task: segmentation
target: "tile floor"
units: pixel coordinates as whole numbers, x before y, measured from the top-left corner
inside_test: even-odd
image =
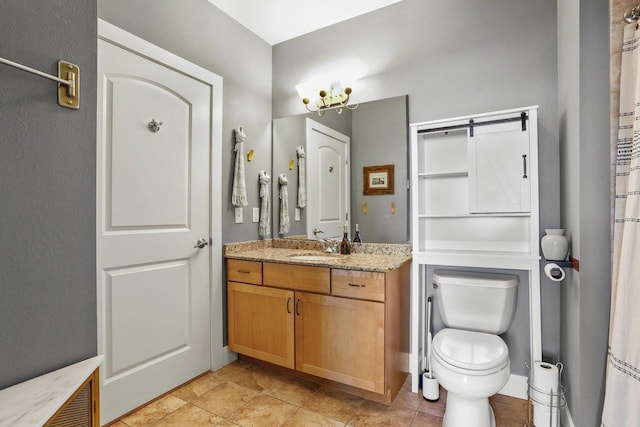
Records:
[[[413,426],[432,427],[441,426],[447,392],[442,393],[439,402],[430,403],[419,394],[410,393],[410,379],[405,384],[393,403],[388,406],[285,375],[242,361],[237,361],[213,373],[209,373],[154,401],[113,423],[110,427],[128,427],[151,426],[158,427],[181,426],[197,427],[202,426],[280,426],[287,427],[316,426]],[[527,416],[527,401],[500,395],[496,395],[490,399],[496,415],[497,427],[523,427]]]

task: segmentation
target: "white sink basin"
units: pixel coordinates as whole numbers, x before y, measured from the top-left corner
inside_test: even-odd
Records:
[[[289,257],[292,259],[299,260],[316,261],[320,261],[329,260],[336,258],[334,256],[324,255],[299,255],[297,256],[293,256]]]

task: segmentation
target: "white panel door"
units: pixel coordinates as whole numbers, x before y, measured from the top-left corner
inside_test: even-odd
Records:
[[[530,188],[531,184],[529,169],[530,158],[529,153],[529,128],[523,131],[520,120],[506,123],[474,127],[474,134],[468,138],[469,144],[468,150],[469,162],[469,207],[471,213],[507,213],[530,212]]]
[[[306,122],[307,156],[307,234],[310,238],[325,238],[340,239],[343,235],[343,228],[349,217],[350,206],[349,175],[349,166],[348,162],[350,143],[350,138],[328,127],[307,118]],[[313,229],[321,230],[323,232],[314,237]]]
[[[102,423],[107,422],[210,369],[210,287],[209,246],[194,247],[199,239],[210,240],[210,168],[212,91],[210,85],[102,40],[98,40],[98,115],[99,125],[97,167],[98,351],[106,357],[102,372]]]

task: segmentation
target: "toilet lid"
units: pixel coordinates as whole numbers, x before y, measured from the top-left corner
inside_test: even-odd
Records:
[[[453,366],[468,370],[486,371],[503,366],[509,359],[508,348],[504,342],[499,336],[490,334],[454,329],[443,329],[435,335],[432,348],[435,354],[443,361]]]

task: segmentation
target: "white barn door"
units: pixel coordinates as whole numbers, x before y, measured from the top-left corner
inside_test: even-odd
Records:
[[[213,93],[211,85],[183,72],[102,39],[98,43],[97,253],[98,309],[98,351],[106,357],[101,374],[102,423],[108,422],[211,368],[211,316],[222,316],[210,310],[211,294],[211,200]]]

